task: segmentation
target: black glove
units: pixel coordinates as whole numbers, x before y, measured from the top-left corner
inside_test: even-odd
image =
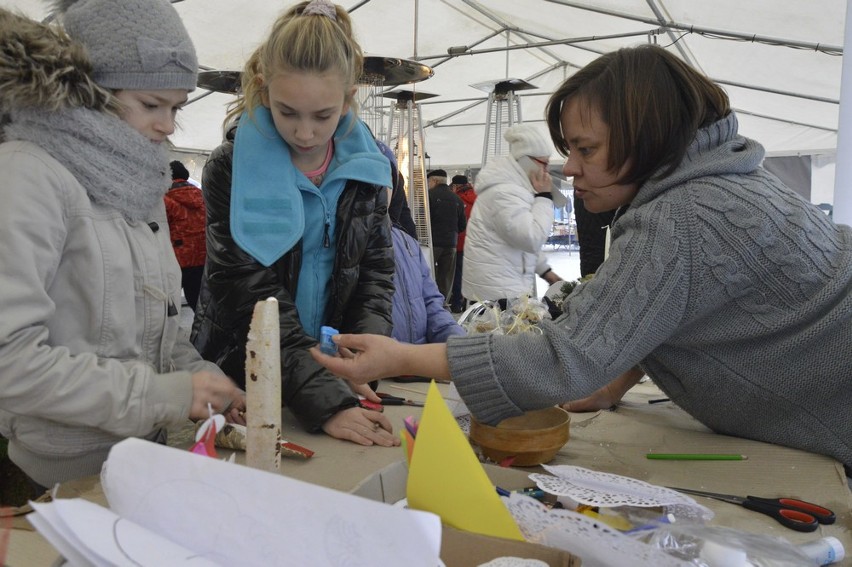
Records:
[[[547,307],[549,312],[552,319],[556,319],[563,314],[563,312],[560,307],[558,307],[549,297],[545,296],[542,298]]]

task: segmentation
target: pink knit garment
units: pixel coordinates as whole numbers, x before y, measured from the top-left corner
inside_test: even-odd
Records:
[[[327,147],[326,157],[320,167],[310,172],[304,172],[304,174],[314,185],[319,186],[330,164],[333,154],[333,144],[332,140],[329,140]]]

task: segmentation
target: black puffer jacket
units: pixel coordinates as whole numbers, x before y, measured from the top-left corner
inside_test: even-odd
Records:
[[[432,243],[434,247],[454,248],[457,244],[458,234],[466,229],[467,221],[464,212],[464,202],[445,184],[440,184],[428,190],[431,224]]]
[[[297,314],[295,298],[301,261],[301,241],[269,268],[258,263],[233,241],[230,228],[230,209],[233,138],[233,130],[227,141],[212,153],[204,168],[202,183],[207,211],[207,257],[204,280],[190,339],[204,358],[215,362],[238,383],[245,384],[245,346],[254,305],[259,300],[274,297],[279,301],[283,401],[309,431],[316,431],[338,411],[359,404],[346,382],[336,377],[315,362],[307,350],[318,342],[305,333]],[[350,181],[340,197],[337,210],[337,254],[330,284],[332,288],[323,323],[332,326],[344,333],[367,333],[391,335],[394,261],[390,220],[387,214],[388,198],[386,188]]]

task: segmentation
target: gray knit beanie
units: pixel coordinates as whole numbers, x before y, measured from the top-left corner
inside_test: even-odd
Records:
[[[85,46],[93,65],[93,80],[107,89],[153,90],[182,89],[190,91],[195,89],[198,64],[194,46],[177,12],[168,0],[58,0],[55,4],[67,33]]]

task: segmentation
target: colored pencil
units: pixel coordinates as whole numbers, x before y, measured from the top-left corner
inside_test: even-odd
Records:
[[[737,454],[712,454],[690,453],[649,453],[645,455],[647,459],[662,460],[728,460],[735,461],[746,460],[749,458],[745,455]]]

